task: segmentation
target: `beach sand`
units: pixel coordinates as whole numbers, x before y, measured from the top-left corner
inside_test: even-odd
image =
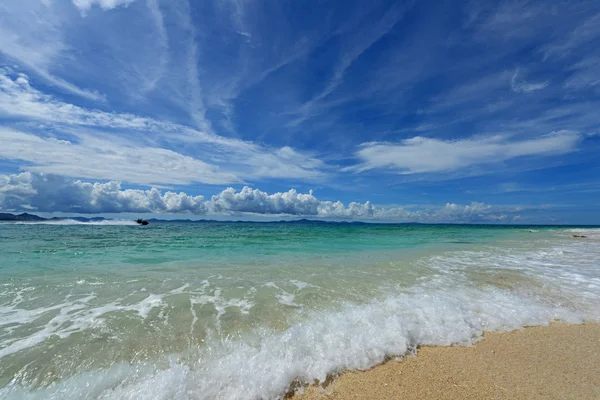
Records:
[[[293,399],[362,399],[523,399],[600,399],[600,324],[571,325],[554,324],[548,327],[533,327],[506,333],[486,333],[483,340],[472,346],[436,347],[423,347],[418,349],[417,356],[409,356],[399,361],[391,361],[366,371],[351,371],[343,373],[325,389],[313,386],[305,389],[303,394],[296,395]]]

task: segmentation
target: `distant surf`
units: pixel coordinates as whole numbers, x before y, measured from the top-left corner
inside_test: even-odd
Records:
[[[131,226],[139,225],[135,221],[123,220],[112,220],[90,221],[80,221],[72,219],[61,219],[59,220],[30,221],[21,221],[9,222],[11,223],[21,225],[90,225],[109,226],[113,225],[124,226],[132,225]]]

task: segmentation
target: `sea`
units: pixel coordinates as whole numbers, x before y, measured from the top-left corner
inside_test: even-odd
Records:
[[[600,322],[600,228],[516,226],[327,223],[323,222],[235,222],[153,223],[144,227],[128,221],[104,221],[88,223],[67,220],[38,223],[0,223],[0,399],[278,399],[307,384],[324,383],[347,369],[367,369],[387,360],[413,353],[418,346],[472,345],[487,331],[507,331],[559,321],[569,323]]]

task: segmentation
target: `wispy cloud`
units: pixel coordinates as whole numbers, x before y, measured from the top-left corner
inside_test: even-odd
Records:
[[[600,85],[600,56],[596,55],[592,55],[584,58],[580,61],[576,63],[570,68],[571,76],[565,81],[564,86],[566,89],[573,90],[583,90],[596,87]]]
[[[450,172],[476,165],[481,165],[497,163],[524,156],[545,156],[563,154],[575,151],[581,138],[580,133],[569,131],[559,131],[536,138],[517,140],[508,136],[478,137],[449,141],[432,138],[418,137],[404,140],[399,143],[385,143],[373,142],[363,144],[356,155],[363,162],[357,166],[347,169],[353,171],[362,171],[385,168],[394,170],[402,174]]]
[[[14,62],[20,63],[34,72],[48,83],[66,91],[85,98],[98,101],[104,100],[104,96],[98,92],[79,87],[53,74],[51,69],[57,64],[67,55],[69,48],[63,39],[64,34],[62,28],[65,16],[55,8],[59,7],[51,3],[46,3],[33,0],[18,1],[14,0],[7,0],[0,3],[0,52]]]
[[[571,55],[573,51],[579,50],[583,47],[591,46],[595,46],[595,43],[600,36],[600,13],[597,13],[578,24],[567,34],[549,43],[542,47],[545,58],[551,57],[555,57],[559,58]]]
[[[467,16],[466,25],[475,29],[477,33],[476,39],[480,40],[491,37],[505,41],[512,41],[525,39],[538,34],[550,28],[553,28],[552,23],[556,15],[556,11],[544,4],[525,0],[520,0],[514,1],[479,2],[475,1],[471,2],[467,8]]]
[[[181,1],[182,9],[180,12],[182,25],[187,32],[188,40],[187,46],[186,71],[188,85],[189,106],[188,110],[191,117],[198,128],[207,132],[212,132],[211,122],[206,119],[206,111],[202,97],[202,89],[199,76],[198,65],[199,60],[198,53],[198,49],[196,41],[196,30],[193,23],[192,24],[190,5],[188,0]]]
[[[548,85],[548,82],[538,82],[540,83],[527,82],[519,78],[519,70],[517,69],[514,73],[511,79],[511,88],[513,92],[522,93],[529,93],[543,89]]]
[[[360,56],[372,46],[386,35],[395,26],[412,4],[410,2],[403,4],[397,2],[392,5],[384,14],[382,18],[374,24],[366,23],[361,23],[358,29],[353,28],[346,39],[348,44],[344,47],[342,55],[338,63],[333,72],[333,75],[324,90],[310,101],[313,102],[320,100],[326,97],[339,87],[343,80],[345,73]],[[339,35],[344,35],[344,27]]]
[[[114,143],[107,138],[101,140],[85,135],[81,135],[79,144],[53,138],[44,139],[35,135],[0,127],[0,139],[4,144],[0,150],[0,158],[11,160],[19,160],[27,162],[26,170],[89,179],[111,179],[146,185],[169,184],[188,184],[196,182],[211,184],[222,184],[240,182],[239,178],[230,173],[222,172],[215,166],[189,156],[183,155],[170,150],[154,147],[127,145],[121,141]]]
[[[367,18],[358,22],[354,22],[349,25],[357,24],[358,26],[341,27],[337,34],[343,38],[342,52],[341,56],[333,70],[332,76],[323,89],[300,107],[295,113],[300,115],[288,124],[294,126],[298,126],[303,122],[323,112],[327,107],[319,107],[319,103],[332,94],[343,82],[344,76],[346,72],[361,55],[390,32],[395,25],[400,21],[406,12],[412,7],[412,2],[403,3],[401,2],[395,2],[384,12],[383,16],[374,23],[366,22]],[[350,32],[343,32],[348,29]],[[316,108],[321,108],[321,110],[316,110]]]
[[[132,114],[110,113],[81,107],[57,100],[52,96],[44,93],[31,86],[29,77],[22,73],[12,73],[4,69],[0,69],[0,115],[27,118],[50,122],[73,125],[101,126],[111,128],[121,128],[146,129],[158,122],[147,118],[141,118]]]
[[[99,7],[104,10],[109,10],[113,9],[117,7],[126,6],[136,0],[72,0],[73,4],[77,7],[83,12],[86,12],[95,5]]]
[[[169,53],[168,35],[165,27],[163,14],[160,9],[160,5],[158,0],[147,0],[146,3],[151,15],[158,40],[157,41],[159,52],[158,61],[154,73],[150,78],[146,80],[145,84],[141,89],[142,95],[156,88],[158,81],[162,79],[169,62],[169,58],[168,51]]]
[[[455,86],[431,98],[429,107],[424,108],[423,113],[435,113],[446,112],[449,110],[468,110],[470,113],[472,108],[476,103],[482,110],[482,105],[491,103],[498,100],[498,91],[506,88],[509,75],[504,71],[469,79],[465,79]]]
[[[26,118],[40,123],[51,124],[64,136],[72,136],[82,142],[76,145],[58,148],[54,142],[47,144],[44,132],[36,128],[37,134],[14,129],[4,128],[0,133],[1,138],[11,143],[0,150],[1,158],[33,162],[26,169],[63,174],[69,176],[91,178],[97,168],[97,177],[145,184],[202,182],[216,184],[236,182],[246,178],[260,179],[269,178],[322,179],[326,176],[327,165],[314,157],[297,151],[290,147],[270,148],[233,138],[227,138],[180,125],[131,114],[109,113],[98,110],[84,108],[60,101],[32,87],[25,74],[0,73],[0,116]],[[150,144],[143,144],[151,139],[163,143],[180,143],[191,149],[198,145],[195,158]],[[42,152],[36,150],[37,146],[47,146],[54,151]],[[91,133],[77,127],[83,127],[104,130]],[[110,153],[114,155],[115,160],[111,161]],[[204,161],[199,160],[197,156],[202,156]]]

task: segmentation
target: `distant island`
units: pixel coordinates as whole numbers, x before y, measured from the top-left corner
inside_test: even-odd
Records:
[[[521,228],[556,227],[595,227],[596,225],[549,225],[510,224],[468,223],[433,223],[411,222],[357,221],[335,220],[311,219],[296,217],[296,220],[292,215],[290,219],[271,220],[226,220],[204,219],[193,220],[191,219],[159,219],[155,218],[145,219],[134,219],[130,221],[139,225],[146,225],[156,223],[210,223],[219,224],[242,223],[251,224],[255,223],[268,224],[279,224],[283,223],[287,224],[310,225],[337,224],[350,225],[376,224],[381,225],[447,225],[490,226],[495,226],[499,225],[512,226]],[[34,214],[24,213],[18,214],[4,213],[0,213],[0,221],[27,222],[66,221],[90,222],[115,221],[115,219],[100,217],[85,217],[77,216],[45,218]]]
[[[30,222],[57,221],[73,220],[80,222],[92,222],[109,221],[111,220],[103,217],[93,217],[89,218],[85,217],[57,217],[47,218],[41,217],[37,215],[26,213],[17,214],[5,213],[0,213],[0,221]],[[150,223],[146,220],[142,219],[138,219],[134,221],[141,225],[147,225]],[[155,222],[159,220],[154,220]]]
[[[223,220],[203,219],[199,220],[183,219],[163,219],[152,218],[148,219],[138,219],[132,221],[142,225],[147,225],[150,223],[254,223],[258,222],[263,223],[282,223],[305,224],[364,224],[367,222],[355,221],[333,221],[317,220],[302,218],[298,219],[282,220],[251,221],[243,220]],[[77,216],[45,218],[37,215],[26,213],[17,214],[5,213],[0,213],[0,221],[29,222],[60,221],[72,220],[80,222],[91,222],[110,221],[114,219],[100,217],[92,217],[90,218]]]
[[[4,213],[0,213],[0,221],[14,221],[31,222],[50,221],[73,220],[81,222],[93,222],[107,220],[103,217],[94,217],[90,218],[82,217],[60,217],[46,218],[38,216],[33,214],[25,213],[18,214]]]
[[[183,219],[163,219],[152,218],[148,219],[138,219],[133,221],[140,225],[147,225],[150,223],[257,223],[257,222],[269,224],[270,223],[316,224],[368,224],[367,222],[357,221],[334,221],[318,220],[302,218],[298,219],[280,220],[251,221],[247,220],[223,220],[203,219],[199,220]],[[88,222],[111,221],[114,219],[100,217],[92,217],[90,218],[77,216],[44,218],[37,215],[26,213],[17,214],[5,213],[0,213],[0,221],[31,222],[58,221],[74,220],[80,222]],[[394,225],[400,224],[404,225],[405,223],[394,223]],[[408,223],[413,225],[419,223]]]

